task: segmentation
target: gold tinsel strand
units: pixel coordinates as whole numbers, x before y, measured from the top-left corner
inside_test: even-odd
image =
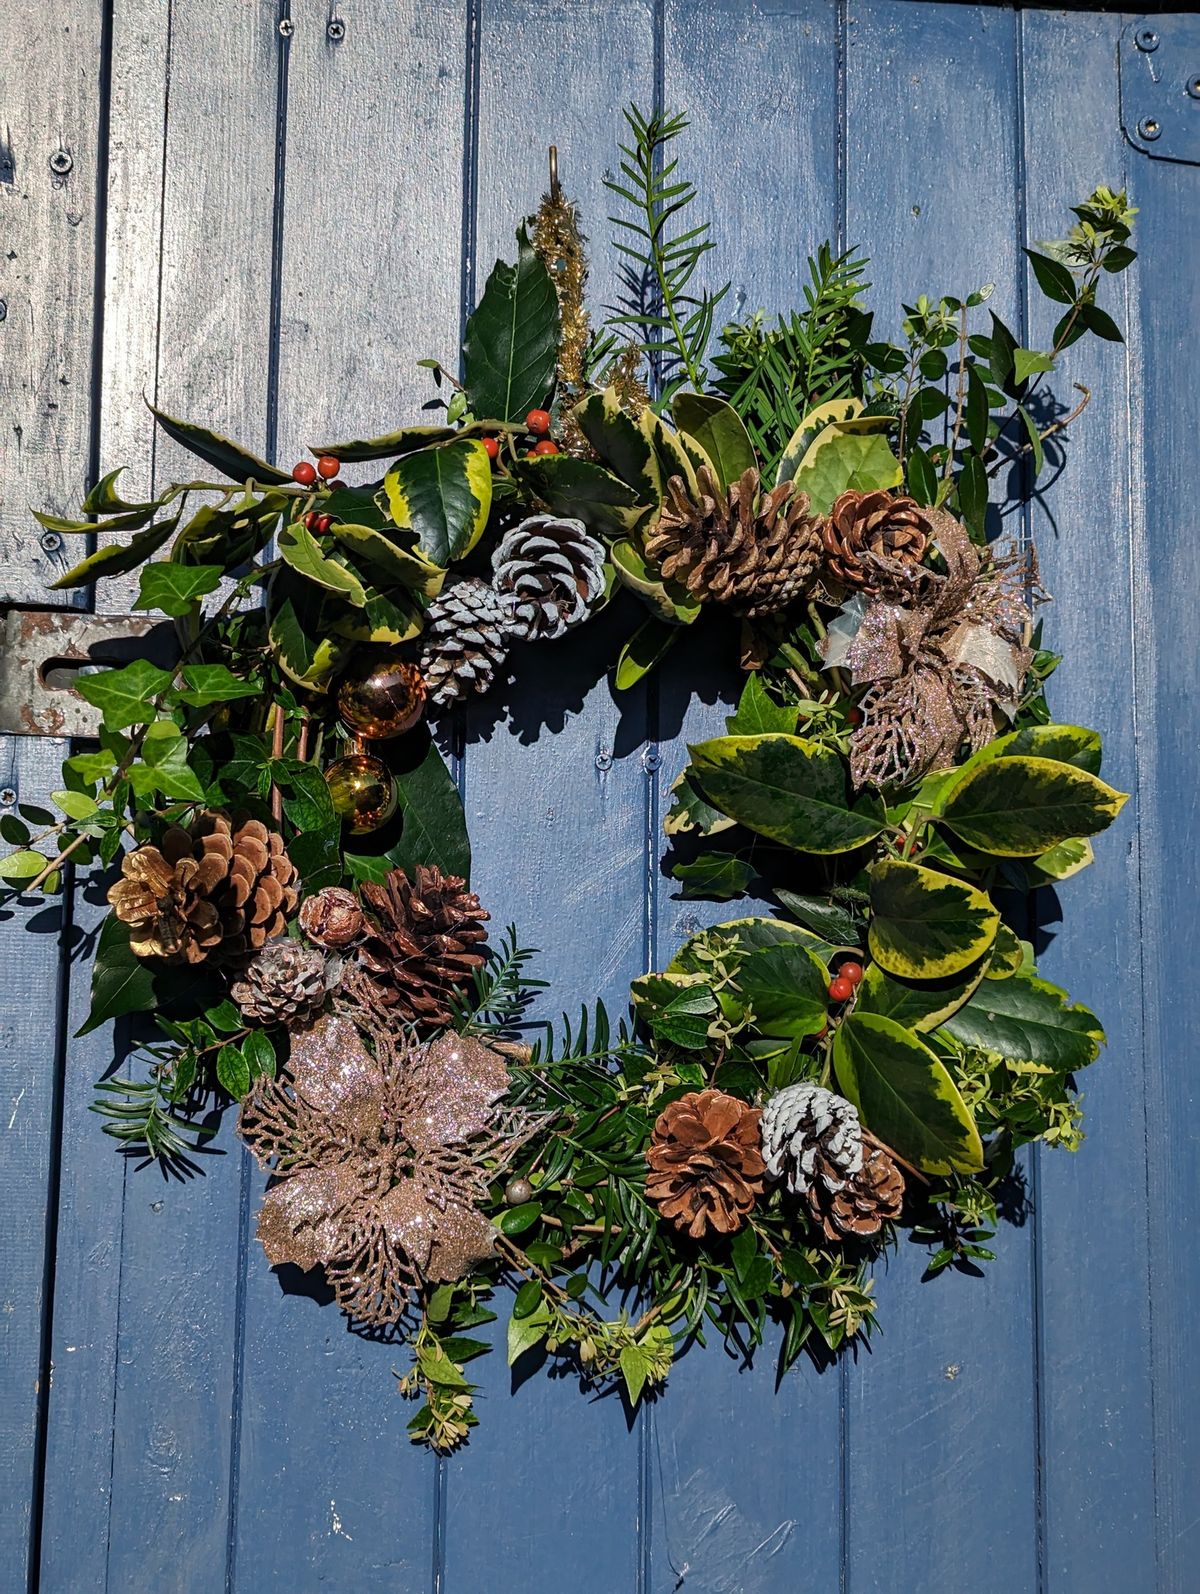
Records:
[[[650,405],[650,396],[641,374],[643,357],[641,347],[633,342],[627,344],[612,362],[606,375],[606,384],[614,389],[621,407],[626,413],[635,418]]]
[[[571,413],[586,391],[585,357],[592,331],[585,305],[585,293],[588,271],[584,237],[580,229],[578,207],[553,186],[544,196],[534,219],[533,245],[555,284],[560,310],[560,340],[557,373],[557,394],[563,418],[559,438],[560,446],[571,455],[582,456],[592,452]]]

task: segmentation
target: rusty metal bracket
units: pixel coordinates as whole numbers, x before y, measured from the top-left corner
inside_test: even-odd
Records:
[[[1132,146],[1151,158],[1200,165],[1200,16],[1167,13],[1137,19],[1123,30],[1120,41],[1120,112],[1122,129]]]
[[[72,688],[77,675],[93,669],[124,665],[136,658],[146,658],[166,668],[179,654],[173,625],[148,616],[99,616],[76,611],[11,608],[4,611],[0,633],[0,734],[85,738],[97,736],[101,715]]]

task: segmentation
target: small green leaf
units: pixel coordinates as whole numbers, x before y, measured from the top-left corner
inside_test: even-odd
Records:
[[[1018,405],[1017,408],[1026,432],[1032,456],[1035,478],[1040,475],[1044,467],[1044,450],[1042,436],[1034,419],[1023,405]]]
[[[1036,280],[1043,294],[1052,301],[1063,304],[1074,304],[1076,296],[1075,280],[1068,268],[1059,261],[1026,247],[1024,251],[1032,266]]]
[[[970,454],[966,460],[956,482],[959,507],[970,531],[976,541],[983,541],[989,494],[987,473],[981,458],[975,454]]]
[[[187,688],[175,692],[177,700],[194,707],[204,707],[216,703],[263,695],[262,682],[241,679],[222,664],[186,665],[181,672]]]
[[[636,1405],[644,1389],[649,1369],[649,1363],[645,1352],[636,1344],[623,1346],[619,1354],[619,1365],[630,1404]]]
[[[683,888],[678,895],[685,900],[702,899],[723,901],[736,898],[745,894],[756,872],[750,864],[732,854],[711,852],[701,854],[689,862],[675,864],[671,872],[674,879],[680,882]]]
[[[658,665],[680,635],[681,628],[652,616],[647,619],[624,645],[619,656],[613,681],[617,690],[627,692]]]
[[[1080,322],[1093,334],[1107,341],[1123,342],[1123,336],[1118,326],[1108,314],[1093,303],[1082,303],[1079,308]]]
[[[708,1027],[718,1011],[715,995],[700,976],[669,973],[649,973],[631,982],[631,998],[635,1013],[658,1035],[675,1045],[690,1050],[703,1049],[708,1043]]]
[[[757,672],[751,672],[748,676],[735,712],[726,718],[726,732],[732,736],[779,733],[792,734],[796,731],[798,713],[796,708],[779,704],[771,697]]]
[[[252,1032],[242,1042],[242,1050],[252,1081],[260,1076],[275,1077],[276,1071],[276,1056],[274,1048],[268,1036],[260,1029]]]
[[[938,478],[928,454],[919,444],[913,446],[909,453],[907,469],[907,483],[909,491],[917,503],[923,506],[933,506],[937,501]]]
[[[48,860],[42,853],[32,850],[22,849],[0,860],[0,878],[13,883],[20,883],[37,877],[46,866]]]
[[[543,1289],[541,1280],[534,1278],[526,1280],[519,1288],[514,1299],[512,1310],[513,1317],[519,1319],[528,1317],[542,1301]]]
[[[527,1352],[543,1342],[547,1335],[550,1318],[549,1309],[544,1302],[526,1318],[510,1317],[507,1332],[507,1363],[511,1367]]]
[[[1013,353],[1015,382],[1019,385],[1023,383],[1033,374],[1049,372],[1054,369],[1053,356],[1048,353],[1018,348]]]
[[[216,1074],[221,1087],[236,1100],[240,1100],[249,1092],[251,1084],[251,1072],[241,1049],[236,1045],[227,1043],[218,1050],[216,1062]]]
[[[146,961],[136,957],[131,948],[129,927],[110,913],[103,922],[98,939],[92,973],[91,1007],[85,1023],[77,1032],[78,1036],[86,1035],[111,1018],[154,1009],[158,1004],[151,967]]]
[[[964,418],[968,440],[972,449],[978,454],[982,453],[988,442],[989,406],[988,393],[977,366],[971,362],[967,367],[967,386]]]
[[[498,1224],[501,1232],[507,1236],[519,1235],[531,1227],[541,1217],[542,1207],[538,1201],[532,1201],[509,1208],[500,1216]]]
[[[51,793],[51,799],[60,810],[70,818],[79,821],[87,819],[98,812],[98,806],[94,798],[84,792],[61,790]]]

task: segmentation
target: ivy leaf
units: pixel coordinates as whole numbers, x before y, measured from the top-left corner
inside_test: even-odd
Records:
[[[289,485],[292,479],[289,473],[259,458],[236,443],[208,429],[172,416],[148,404],[148,408],[167,435],[226,477],[241,482],[252,479],[262,485]]]
[[[1073,1072],[1093,1062],[1105,1041],[1104,1031],[1093,1013],[1081,1004],[1071,1004],[1065,991],[1029,973],[1018,972],[1006,980],[986,982],[946,1020],[944,1026],[957,1040],[1010,1058],[1046,1065],[1062,1072]]]
[[[384,486],[391,515],[397,527],[414,532],[420,552],[442,569],[469,552],[482,533],[490,511],[492,492],[491,463],[481,442],[468,440],[416,452],[398,461],[386,474]]]
[[[157,610],[172,617],[181,617],[191,612],[202,597],[216,590],[224,573],[221,565],[183,565],[167,560],[148,564],[141,571],[138,595],[132,606],[134,610]]]
[[[261,682],[244,680],[235,675],[224,664],[186,665],[181,672],[188,688],[176,691],[175,696],[178,701],[194,707],[205,707],[215,703],[262,695]]]
[[[177,725],[171,720],[159,720],[149,726],[144,737],[141,752],[141,762],[133,764],[128,772],[128,779],[137,796],[147,796],[155,792],[184,801],[203,802],[206,796],[205,789],[188,763],[189,744]]]
[[[473,414],[522,423],[529,410],[542,406],[550,391],[556,370],[559,344],[559,311],[557,294],[553,280],[522,227],[518,233],[518,258],[514,265],[498,261],[489,276],[481,300],[467,323],[463,349],[464,384]]]
[[[758,673],[750,672],[735,712],[726,718],[726,731],[731,736],[778,733],[790,734],[795,733],[798,715],[796,708],[778,704],[768,693]]]
[[[850,912],[823,897],[799,894],[779,888],[774,894],[784,908],[803,925],[836,946],[856,947],[861,945],[862,925]]]
[[[170,686],[172,679],[171,671],[158,668],[145,659],[137,659],[125,667],[77,676],[75,688],[85,701],[101,711],[105,730],[120,731],[134,725],[145,724],[155,717],[155,699]]]
[[[847,1015],[838,1027],[833,1049],[834,1066],[841,1091],[858,1108],[863,1124],[902,1157],[929,1173],[976,1172],[983,1167],[983,1148],[976,1125],[947,1070],[934,1053],[909,1030],[892,1019],[856,1011]]]
[[[710,852],[701,854],[692,861],[674,864],[671,872],[674,879],[680,882],[683,888],[679,894],[682,899],[732,900],[745,894],[756,872],[748,862],[731,854]]]

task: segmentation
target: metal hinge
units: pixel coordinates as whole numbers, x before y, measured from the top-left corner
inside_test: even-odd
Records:
[[[9,607],[4,611],[0,633],[0,734],[73,738],[96,737],[101,715],[73,689],[79,675],[93,669],[124,665],[136,658],[147,658],[165,667],[177,657],[178,649],[173,625],[148,616],[101,616],[73,611]]]
[[[1120,39],[1120,112],[1122,129],[1133,147],[1150,157],[1200,165],[1200,17],[1165,14],[1137,20],[1125,27]]]

